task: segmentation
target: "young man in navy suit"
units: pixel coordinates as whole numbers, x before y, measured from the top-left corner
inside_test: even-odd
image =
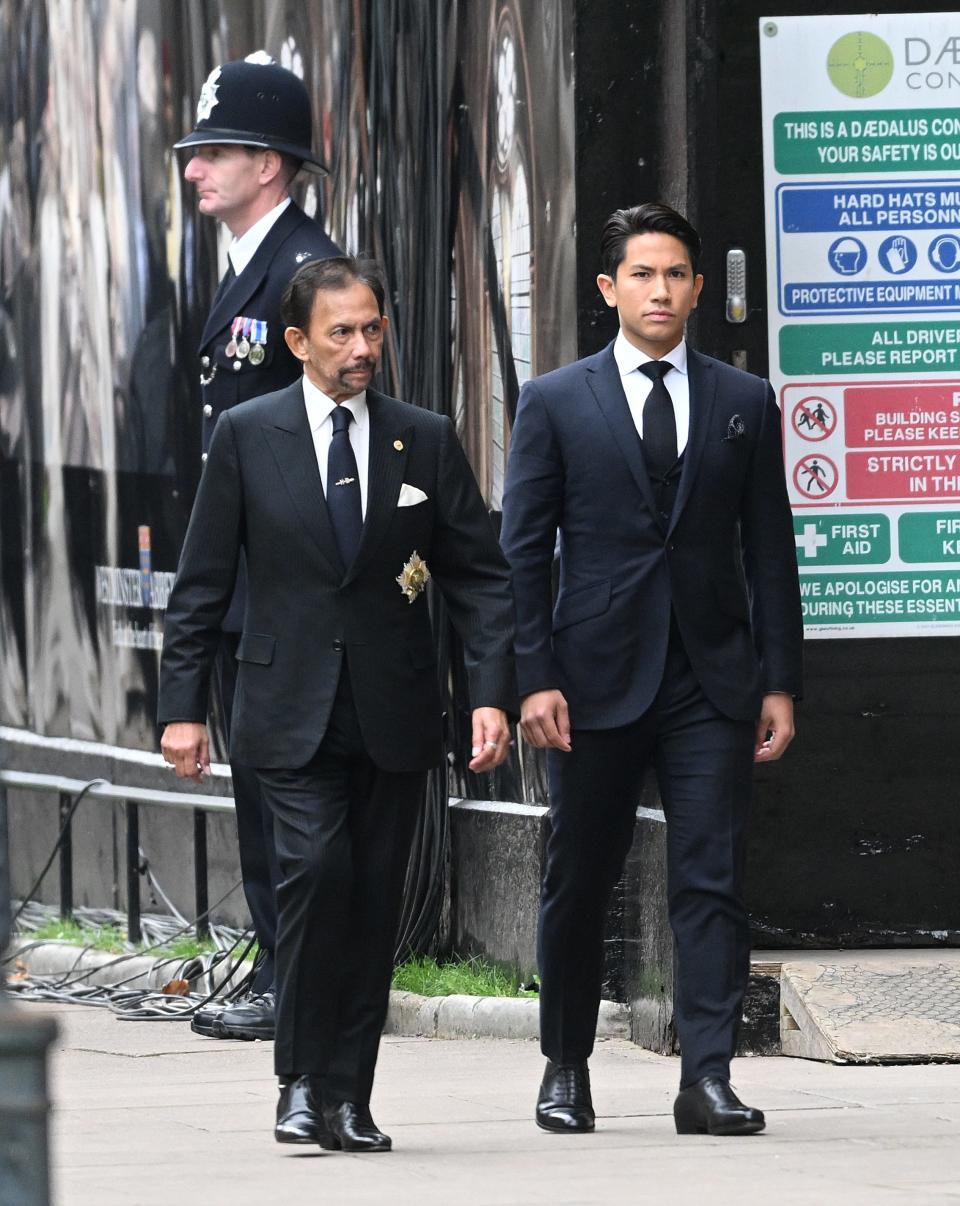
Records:
[[[668,904],[676,945],[676,1019],[682,1052],[681,1081],[673,1112],[678,1133],[747,1134],[763,1129],[764,1114],[739,1102],[728,1082],[749,968],[749,927],[742,896],[744,844],[754,762],[779,759],[794,735],[793,704],[801,689],[802,626],[793,530],[784,477],[779,410],[769,383],[696,352],[684,340],[685,322],[701,296],[700,239],[685,218],[664,204],[650,203],[612,213],[602,233],[599,291],[620,317],[620,333],[605,350],[524,385],[512,435],[503,512],[502,542],[514,575],[523,737],[548,753],[551,822],[539,922],[542,1048],[548,1060],[536,1110],[537,1124],[554,1132],[590,1131],[595,1126],[588,1071],[601,990],[603,929],[608,901],[629,850],[644,770],[654,765],[667,822]],[[553,605],[550,573],[560,530],[560,588]]]

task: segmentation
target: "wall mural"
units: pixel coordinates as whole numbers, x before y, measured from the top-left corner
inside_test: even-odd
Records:
[[[192,4],[185,0],[39,0],[29,5],[0,0],[0,54],[6,66],[0,128],[0,724],[43,734],[153,751],[156,684],[163,613],[200,468],[199,333],[227,253],[224,235],[198,214],[173,143],[193,126],[196,98],[213,64],[263,48],[305,80],[314,100],[315,146],[331,169],[329,178],[298,185],[297,198],[346,249],[371,252],[386,266],[391,332],[381,386],[405,399],[453,416],[494,514],[500,505],[511,418],[521,382],[576,355],[571,16],[568,0],[467,3],[454,0],[327,0]],[[460,756],[466,712],[455,649],[439,616],[438,636],[451,668],[453,790],[516,800],[544,797],[540,763],[523,750],[488,783],[466,782]]]

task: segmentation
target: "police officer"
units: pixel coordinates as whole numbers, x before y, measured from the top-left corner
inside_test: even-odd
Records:
[[[286,387],[301,376],[302,366],[286,346],[280,315],[280,298],[289,280],[306,261],[340,255],[334,243],[292,200],[289,187],[301,168],[324,175],[327,170],[313,153],[310,101],[303,82],[260,51],[244,60],[225,63],[211,71],[199,98],[195,130],[175,145],[191,152],[183,177],[197,189],[199,211],[222,222],[233,236],[228,250],[229,266],[219,285],[203,331],[198,357],[203,411],[203,461],[220,413],[239,403]],[[224,1008],[214,1007],[199,1011],[191,1024],[195,1031],[215,1037],[270,1039],[274,1034],[273,952],[275,948],[277,867],[271,815],[261,799],[257,777],[250,768],[231,763],[243,885],[254,928],[263,956],[247,999]],[[224,723],[229,726],[236,678],[236,655],[245,604],[245,564],[241,564],[234,597],[223,625],[215,679]]]

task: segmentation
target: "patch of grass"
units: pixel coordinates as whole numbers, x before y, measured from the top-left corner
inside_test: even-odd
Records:
[[[478,958],[456,959],[440,964],[431,958],[416,958],[394,968],[393,988],[426,996],[442,996],[458,994],[482,996],[517,997],[532,996],[536,993],[521,989],[518,976],[507,972]]]
[[[187,933],[179,937],[170,943],[158,948],[153,948],[152,953],[158,956],[168,956],[185,959],[191,958],[213,953],[217,948],[215,943],[210,939],[197,939],[195,935]],[[142,943],[138,949],[143,949]]]
[[[96,927],[84,926],[69,918],[52,920],[34,931],[22,935],[26,941],[45,940],[57,940],[83,947],[89,947],[101,951],[118,954],[125,953],[128,948],[125,935],[117,926]]]
[[[71,919],[58,919],[48,922],[36,930],[22,933],[21,937],[26,941],[58,940],[77,946],[113,954],[127,954],[134,950],[138,953],[148,953],[158,958],[172,957],[185,960],[214,952],[217,948],[211,939],[198,940],[195,934],[187,933],[160,947],[154,947],[143,941],[134,947],[128,942],[126,932],[117,926],[97,927],[83,924]]]

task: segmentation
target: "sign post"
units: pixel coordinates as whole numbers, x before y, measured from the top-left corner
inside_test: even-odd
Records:
[[[785,461],[794,521],[806,636],[814,638],[960,635],[960,26],[952,13],[763,18],[760,23],[769,330],[771,379],[783,412]]]

